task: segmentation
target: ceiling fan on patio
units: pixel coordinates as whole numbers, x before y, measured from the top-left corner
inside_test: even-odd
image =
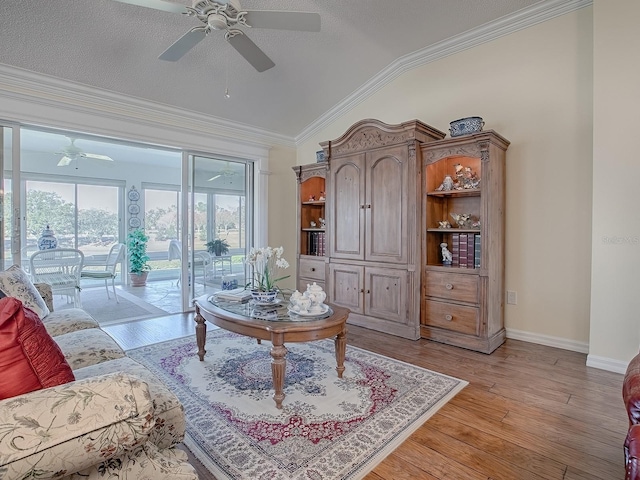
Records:
[[[265,71],[275,66],[275,63],[237,26],[273,29],[319,32],[321,23],[319,14],[306,12],[255,10],[243,10],[238,0],[194,0],[192,7],[182,5],[163,0],[114,0],[120,2],[173,13],[179,13],[197,18],[203,24],[194,27],[179,39],[158,57],[167,61],[177,61],[214,30],[223,30],[225,38],[237,52],[241,55],[259,72]]]
[[[212,181],[216,180],[223,177],[223,181],[227,180],[231,181],[230,177],[236,176],[236,172],[231,168],[229,161],[228,163],[227,161],[225,167],[221,170],[217,172],[214,173],[216,174],[207,180],[208,181]]]
[[[64,147],[61,152],[56,152],[56,155],[63,155],[56,166],[69,166],[74,160],[78,160],[80,158],[88,158],[100,160],[113,161],[113,159],[109,156],[92,153],[87,153],[75,145],[76,138],[69,136],[70,144]]]

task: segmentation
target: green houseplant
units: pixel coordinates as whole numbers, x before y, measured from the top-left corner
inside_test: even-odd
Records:
[[[148,263],[149,257],[146,252],[147,243],[149,239],[142,228],[131,231],[128,235],[128,245],[129,271],[130,282],[132,286],[145,286],[148,273],[151,268]]]
[[[213,240],[206,243],[207,251],[217,256],[223,255],[229,252],[230,246],[226,239],[217,238]]]

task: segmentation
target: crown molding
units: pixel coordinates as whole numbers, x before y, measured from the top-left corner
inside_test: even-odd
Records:
[[[104,90],[11,66],[0,64],[0,97],[24,101],[41,106],[57,108],[81,114],[97,115],[115,120],[125,119],[140,125],[153,128],[160,127],[208,137],[215,136],[245,145],[266,148],[276,145],[296,148],[293,138],[247,125],[162,104]],[[29,117],[29,111],[11,112],[0,109],[0,118],[19,123],[38,123],[38,117]]]
[[[537,4],[442,41],[425,48],[399,58],[376,75],[355,92],[347,97],[308,126],[295,139],[296,145],[301,144],[335,121],[340,117],[371,96],[383,87],[408,71],[475,47],[485,43],[582,8],[593,5],[593,0],[547,0]]]

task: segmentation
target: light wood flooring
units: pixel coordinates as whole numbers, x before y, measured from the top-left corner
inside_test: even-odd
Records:
[[[628,424],[621,397],[622,375],[585,367],[587,355],[510,339],[490,356],[425,340],[412,341],[349,325],[348,344],[468,381],[469,385],[442,408],[368,475],[365,480],[437,479],[480,480],[569,479],[573,480],[624,479],[624,460],[622,447]],[[104,328],[126,349],[192,334],[195,330],[192,315],[184,314]],[[202,480],[214,478],[202,473]]]

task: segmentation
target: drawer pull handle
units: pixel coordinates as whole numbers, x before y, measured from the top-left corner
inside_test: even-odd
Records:
[[[309,270],[312,272],[316,272],[314,271],[316,270],[315,267],[313,267]]]
[[[451,321],[453,320],[453,316],[451,314],[447,314],[446,316],[445,314],[445,320],[447,321]]]
[[[445,286],[446,289],[449,290],[453,290],[454,287],[453,286],[451,283],[447,283]]]
[[[364,293],[364,289],[362,289],[361,288],[360,293]]]

